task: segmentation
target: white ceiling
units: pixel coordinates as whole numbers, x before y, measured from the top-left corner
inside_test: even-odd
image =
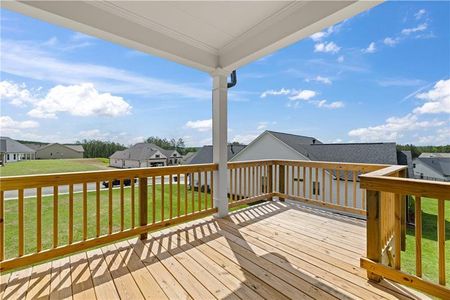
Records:
[[[43,20],[148,53],[166,58],[204,71],[211,72],[218,67],[230,71],[308,36],[380,3],[380,1],[333,1],[210,1],[37,1],[2,1],[0,6]]]

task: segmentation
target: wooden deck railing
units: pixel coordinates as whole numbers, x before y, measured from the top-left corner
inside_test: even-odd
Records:
[[[120,170],[83,172],[73,173],[8,177],[0,178],[0,272],[35,263],[132,236],[141,235],[141,239],[146,238],[146,232],[170,225],[209,215],[217,211],[213,206],[213,194],[212,185],[209,189],[195,188],[192,178],[208,178],[217,168],[216,164],[197,165]],[[16,191],[12,199],[5,199],[5,193]],[[110,185],[102,190],[102,181]],[[112,185],[113,180],[119,183],[116,189]]]
[[[346,163],[326,162],[275,160],[274,163],[274,175],[276,184],[273,193],[282,199],[287,198],[322,207],[364,216],[366,215],[366,196],[365,191],[360,188],[359,179],[359,175],[381,169],[387,165]]]
[[[405,178],[405,167],[397,166],[392,166],[360,176],[361,187],[367,190],[367,257],[361,259],[361,267],[367,269],[369,279],[379,281],[383,277],[417,289],[443,299],[450,299],[450,290],[446,285],[445,212],[445,203],[450,203],[450,183],[429,181]],[[422,220],[421,201],[423,197],[432,198],[426,201],[437,201],[437,216],[438,282],[433,282],[422,277]],[[415,196],[415,239],[416,259],[415,264],[416,270],[415,275],[405,271],[401,264],[401,252],[406,246],[405,233],[405,196]]]

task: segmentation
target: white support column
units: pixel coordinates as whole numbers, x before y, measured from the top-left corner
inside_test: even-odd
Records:
[[[212,75],[213,79],[212,102],[212,127],[213,149],[213,162],[218,164],[218,171],[215,171],[213,176],[214,206],[218,208],[218,212],[216,217],[225,217],[228,213],[227,180],[227,115],[227,79],[228,73],[221,69],[217,69]]]

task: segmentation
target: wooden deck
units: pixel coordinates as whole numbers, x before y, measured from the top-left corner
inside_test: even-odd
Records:
[[[365,222],[331,213],[303,207],[292,203],[267,202],[233,213],[226,221],[207,218],[173,227],[149,235],[149,239],[143,242],[136,238],[7,274],[2,275],[0,299],[139,299],[143,298],[160,299],[287,299],[419,299],[421,295],[397,284],[384,281],[380,284],[369,283],[366,278],[366,271],[359,267],[359,258],[365,254]]]

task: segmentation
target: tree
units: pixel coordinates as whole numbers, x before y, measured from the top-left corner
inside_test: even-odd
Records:
[[[413,159],[419,156],[421,155],[419,154],[425,153],[423,152],[430,153],[450,153],[450,145],[436,146],[416,146],[411,144],[408,144],[404,145],[397,145],[397,149],[400,150],[407,151],[411,151]]]
[[[126,147],[120,143],[110,142],[98,140],[88,140],[84,139],[84,140],[75,142],[78,144],[81,144],[84,149],[84,158],[107,158],[117,151],[126,149]]]
[[[187,152],[196,151],[196,148],[189,147],[185,147],[185,143],[183,139],[182,138],[178,138],[178,139],[173,138],[169,140],[165,138],[161,138],[153,136],[151,136],[144,141],[147,143],[151,143],[162,148],[162,149],[169,150],[176,150],[181,154],[183,155],[187,153]]]

